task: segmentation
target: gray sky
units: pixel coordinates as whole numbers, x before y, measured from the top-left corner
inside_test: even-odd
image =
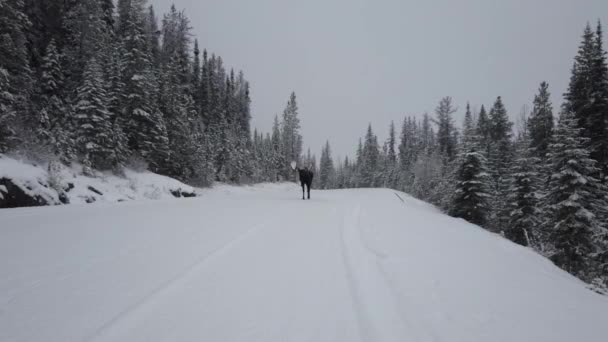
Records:
[[[567,87],[571,67],[586,21],[595,23],[599,18],[608,29],[608,0],[515,0],[507,1],[485,0],[348,0],[151,0],[159,17],[174,3],[178,9],[185,9],[202,48],[222,56],[227,66],[243,70],[252,87],[252,125],[263,131],[270,131],[274,114],[281,114],[292,89],[297,94],[305,146],[319,156],[322,144],[329,138],[335,156],[352,155],[358,139],[370,121],[382,142],[386,137],[390,121],[394,119],[398,129],[404,116],[432,112],[441,97],[451,95],[459,108],[456,119],[459,126],[467,100],[475,107],[491,105],[497,96],[501,95],[513,119],[525,104],[530,105],[539,83],[544,80],[549,82],[555,109]]]

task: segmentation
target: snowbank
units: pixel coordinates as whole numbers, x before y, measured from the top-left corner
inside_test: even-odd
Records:
[[[130,200],[153,199],[158,199],[195,196],[195,189],[174,179],[149,172],[142,172],[126,169],[123,177],[115,175],[109,172],[98,172],[93,176],[84,175],[81,166],[66,167],[58,164],[36,163],[0,155],[0,208],[6,208],[28,206],[102,202],[118,202]]]

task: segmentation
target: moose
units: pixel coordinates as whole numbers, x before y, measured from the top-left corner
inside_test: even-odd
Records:
[[[303,194],[301,199],[305,200],[305,186],[308,194],[308,199],[310,199],[310,190],[312,183],[314,175],[314,173],[306,167],[303,169],[298,168],[296,163],[294,160],[291,164],[292,169],[297,172],[298,172]]]

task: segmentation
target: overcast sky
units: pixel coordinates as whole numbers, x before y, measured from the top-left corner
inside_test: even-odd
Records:
[[[281,114],[291,91],[296,91],[305,145],[319,156],[321,147],[328,138],[335,156],[353,155],[358,138],[364,134],[368,123],[372,124],[381,141],[386,138],[389,122],[393,119],[399,129],[405,115],[421,116],[425,112],[431,113],[442,96],[452,96],[460,111],[455,115],[459,126],[467,100],[477,109],[482,103],[489,107],[499,94],[513,119],[525,104],[530,105],[539,83],[544,80],[549,82],[555,109],[561,101],[561,95],[566,90],[571,66],[586,22],[596,23],[599,18],[608,28],[608,0],[518,0],[504,1],[482,0],[243,0],[151,0],[159,17],[174,3],[178,9],[183,9],[192,22],[193,32],[202,47],[222,56],[227,66],[243,70],[252,87],[252,125],[263,131],[270,131],[274,114]]]

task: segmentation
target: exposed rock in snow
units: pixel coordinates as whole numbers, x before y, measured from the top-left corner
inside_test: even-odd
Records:
[[[0,208],[9,208],[29,206],[54,205],[74,203],[114,202],[143,199],[155,199],[189,197],[197,196],[195,189],[174,179],[149,172],[140,172],[126,169],[123,176],[118,176],[108,172],[96,172],[93,177],[84,175],[80,165],[65,167],[58,164],[36,163],[0,155]]]

